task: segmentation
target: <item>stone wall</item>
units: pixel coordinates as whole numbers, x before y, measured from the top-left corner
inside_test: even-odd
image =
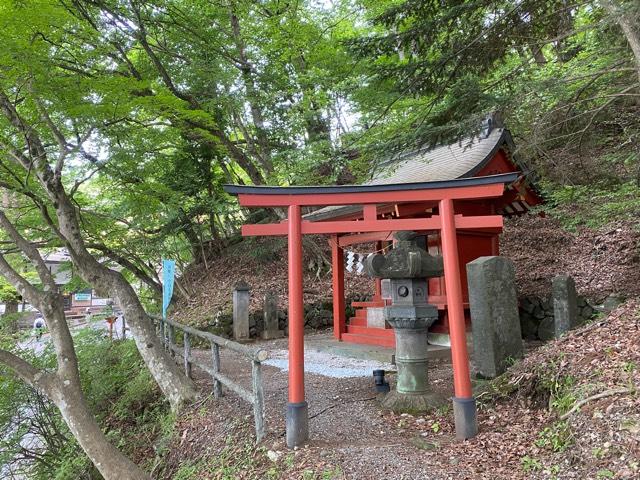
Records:
[[[519,309],[521,329],[523,338],[527,340],[540,340],[547,341],[554,338],[554,307],[552,297],[543,298],[538,296],[527,296],[519,299]],[[596,309],[592,303],[584,297],[578,295],[578,323],[581,324],[591,319],[596,312]]]

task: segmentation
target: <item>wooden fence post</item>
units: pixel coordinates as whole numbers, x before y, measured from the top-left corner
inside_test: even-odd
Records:
[[[220,373],[221,368],[220,361],[220,355],[219,353],[220,349],[218,344],[213,343],[211,344],[212,348],[213,370],[216,374]],[[220,381],[213,376],[213,388],[214,398],[218,398],[222,397],[222,386]]]
[[[172,357],[175,357],[175,353],[174,349],[175,345],[175,332],[174,328],[171,324],[167,324],[168,336],[168,346],[169,352]]]
[[[256,433],[257,443],[259,443],[265,435],[264,404],[264,395],[262,381],[261,362],[254,360],[252,362],[252,377],[254,400],[253,406],[254,410],[255,427]]]
[[[192,378],[192,371],[191,364],[190,360],[191,350],[190,338],[188,333],[184,332],[184,362],[185,374],[188,378]]]
[[[268,352],[262,349],[254,348],[205,332],[178,323],[170,319],[163,319],[156,317],[151,317],[158,322],[157,328],[160,332],[160,337],[164,347],[170,351],[175,359],[182,356],[183,363],[186,375],[191,378],[194,366],[208,373],[213,378],[213,392],[216,399],[223,397],[222,384],[244,400],[253,405],[255,427],[257,442],[261,441],[266,436],[265,403],[262,379],[261,363],[268,358]],[[242,355],[251,361],[252,386],[251,390],[235,382],[221,372],[220,348],[227,348]],[[207,361],[201,363],[196,356],[192,356],[192,338],[196,337],[210,342],[212,355],[212,365]],[[176,329],[183,333],[183,351],[181,352],[176,344]]]

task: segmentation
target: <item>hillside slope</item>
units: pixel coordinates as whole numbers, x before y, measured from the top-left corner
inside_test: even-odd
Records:
[[[500,243],[501,253],[515,261],[519,296],[545,296],[549,294],[552,277],[563,272],[574,276],[579,293],[598,301],[613,292],[627,296],[640,295],[640,233],[629,223],[612,224],[598,230],[585,228],[575,233],[564,230],[558,222],[548,217],[528,216],[506,220]],[[192,265],[182,278],[191,295],[190,301],[177,303],[176,314],[179,319],[191,323],[202,323],[214,317],[218,312],[230,312],[233,286],[243,280],[252,286],[252,308],[260,308],[261,299],[268,289],[278,293],[281,307],[286,309],[287,281],[287,258],[286,241],[281,238],[253,238],[241,242],[227,249],[222,257],[210,260],[207,265]],[[326,239],[322,237],[305,238],[305,303],[331,302],[330,250]],[[346,272],[345,285],[347,298],[360,298],[373,294],[373,283],[364,275]],[[368,253],[374,250],[373,245],[358,245],[358,253]]]
[[[613,223],[599,229],[583,228],[575,233],[564,230],[558,221],[551,218],[528,215],[504,221],[505,227],[500,242],[501,254],[511,258],[515,263],[518,289],[520,296],[533,295],[546,296],[550,290],[550,279],[557,274],[565,273],[574,277],[577,289],[580,294],[597,301],[612,293],[631,296],[640,294],[640,233],[637,223],[625,222]]]

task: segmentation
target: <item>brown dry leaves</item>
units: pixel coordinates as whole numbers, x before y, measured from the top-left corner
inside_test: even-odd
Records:
[[[631,224],[622,222],[610,225],[600,230],[596,230],[584,228],[575,234],[563,230],[557,221],[550,218],[529,215],[505,220],[505,228],[500,240],[501,254],[511,258],[515,264],[519,295],[535,295],[544,296],[550,292],[551,280],[557,274],[568,274],[574,277],[579,294],[598,300],[610,293],[620,293],[631,296],[640,294],[640,234]]]

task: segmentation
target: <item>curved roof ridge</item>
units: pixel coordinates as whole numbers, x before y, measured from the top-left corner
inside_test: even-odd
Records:
[[[396,167],[384,177],[380,172],[362,185],[377,185],[454,180],[460,178],[472,177],[490,161],[498,150],[506,145],[509,150],[514,150],[514,145],[510,132],[504,127],[491,129],[485,137],[473,137],[447,145],[442,145],[432,148],[419,149],[401,154],[394,164],[390,160],[379,165],[387,165],[388,170],[392,165]],[[306,220],[315,221],[324,220],[351,213],[362,208],[355,206],[326,206],[304,216]]]
[[[491,158],[497,149],[505,143],[510,136],[508,130],[501,128],[494,128],[486,137],[478,136],[460,140],[454,143],[425,149],[417,149],[413,151],[404,153],[391,160],[381,163],[378,170],[366,184],[404,183],[449,180],[470,176],[481,168],[483,163]]]

